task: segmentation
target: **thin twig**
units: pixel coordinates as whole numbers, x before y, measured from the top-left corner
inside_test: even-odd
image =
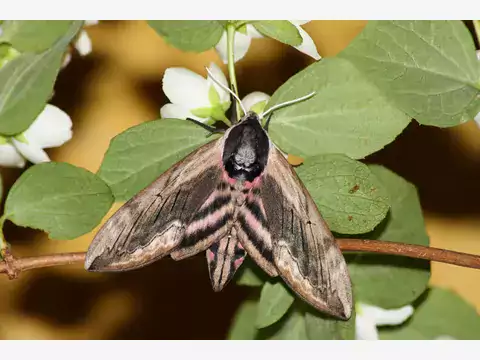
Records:
[[[345,252],[369,252],[387,254],[402,256],[452,264],[458,266],[480,269],[480,256],[424,246],[385,241],[361,239],[337,239],[340,249]],[[11,280],[17,278],[20,272],[32,269],[55,266],[75,264],[82,264],[85,260],[85,253],[83,252],[53,254],[33,257],[15,258],[7,251],[4,261],[0,262],[0,273],[6,273]]]

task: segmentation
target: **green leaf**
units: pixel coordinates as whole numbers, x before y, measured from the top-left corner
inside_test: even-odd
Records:
[[[480,110],[479,92],[480,86],[480,67],[476,57],[474,41],[465,25],[460,21],[412,21],[370,21],[365,28],[340,55],[350,61],[370,80],[374,83],[400,108],[422,124],[444,127],[457,125],[473,119]]]
[[[277,104],[290,100],[297,99],[313,91],[317,92],[312,98],[277,110],[273,113],[269,129],[269,133],[272,139],[283,151],[303,157],[327,153],[341,153],[353,158],[362,158],[382,148],[393,140],[409,123],[410,119],[387,100],[380,91],[346,60],[338,58],[325,58],[320,62],[314,63],[292,77],[277,90],[270,99],[267,109]]]
[[[428,261],[399,256],[361,253],[357,255],[346,254],[350,273],[354,287],[356,300],[384,308],[398,308],[411,303],[426,289],[430,276],[430,267]],[[388,241],[408,243],[429,246],[429,240],[426,230],[416,188],[398,175],[383,167],[371,164],[370,169],[383,185],[389,197],[391,207],[386,219],[370,234],[365,235],[366,238],[377,239]]]
[[[224,27],[220,22],[213,20],[151,20],[147,22],[151,27],[169,43],[181,50],[185,51],[202,52],[213,48],[219,41],[224,31]]]
[[[236,313],[229,331],[228,340],[254,340],[257,334],[257,330],[254,325],[257,314],[257,301],[252,299],[248,299],[242,303]]]
[[[256,323],[257,328],[264,328],[276,322],[282,318],[288,310],[294,301],[294,297],[282,282],[280,281],[273,284],[269,282],[265,283],[262,289],[259,302]]]
[[[458,340],[480,340],[480,316],[473,306],[451,291],[439,288],[433,288],[426,292],[426,296],[421,303],[417,306],[415,311],[411,318],[404,325],[393,327],[379,327],[380,339],[393,340],[407,339],[410,340],[431,340],[441,336],[447,336],[452,337]]]
[[[237,273],[236,283],[239,285],[246,286],[258,287],[263,285],[267,281],[267,277],[265,273],[252,261],[247,258],[244,262],[240,269]]]
[[[55,163],[51,162],[36,165],[25,171],[15,183],[8,194],[5,205],[5,211],[6,217],[17,225],[39,229],[47,231],[52,239],[73,239],[90,231],[98,225],[113,203],[113,196],[108,186],[94,174],[84,169],[65,163]]]
[[[53,86],[59,70],[64,52],[70,41],[80,28],[82,21],[74,21],[70,27],[68,32],[49,50],[39,54],[25,53],[8,62],[5,66],[0,69],[0,134],[11,136],[26,130],[45,107],[46,103],[52,94]]]
[[[124,201],[129,199],[152,182],[175,163],[179,161],[201,145],[213,140],[214,136],[207,137],[208,132],[199,126],[189,121],[174,119],[162,119],[144,123],[133,127],[116,136],[111,142],[99,170],[98,174],[111,188],[115,196],[116,201]]]
[[[281,321],[267,328],[259,330],[257,335],[257,339],[280,340],[308,340],[307,336],[304,312],[300,308],[300,306],[293,306],[287,314]]]
[[[316,311],[312,310],[305,313],[305,320],[307,337],[311,340],[351,340],[355,339],[355,312],[353,311],[351,318],[347,321],[339,320]]]
[[[290,21],[284,20],[263,20],[261,21],[256,21],[252,23],[257,30],[264,35],[286,44],[292,46],[297,46],[301,45],[303,40],[298,30]]]
[[[208,98],[209,96],[209,101],[212,106],[219,105],[220,105],[220,97],[216,89],[215,90],[215,86],[211,85],[209,89]]]
[[[366,165],[342,155],[334,154],[325,154],[307,158],[302,166],[297,168],[297,172],[319,209],[323,217],[327,222],[332,231],[344,234],[354,234],[363,233],[373,230],[385,217],[389,208],[388,196],[379,181]]]
[[[74,21],[66,21],[50,20],[46,21],[42,20],[7,20],[2,25],[3,34],[0,37],[0,43],[5,42],[9,43],[17,50],[21,52],[41,52],[47,50],[59,39],[68,32]]]

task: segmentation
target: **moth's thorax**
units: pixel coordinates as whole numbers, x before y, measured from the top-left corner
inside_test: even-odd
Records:
[[[236,125],[230,130],[225,140],[222,158],[224,167],[229,177],[236,180],[252,182],[262,173],[267,163],[269,150],[269,140],[268,136],[262,127],[259,118],[257,114],[250,112]]]

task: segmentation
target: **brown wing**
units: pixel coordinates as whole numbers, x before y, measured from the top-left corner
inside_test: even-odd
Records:
[[[306,301],[319,310],[347,320],[351,316],[352,306],[352,298],[351,283],[346,263],[338,246],[326,223],[321,216],[313,200],[293,169],[278,149],[272,147],[265,172],[259,189],[266,215],[268,228],[273,242],[273,259],[279,274],[292,289]]]
[[[204,250],[211,245],[197,234],[205,230],[202,224],[196,224],[195,231],[189,233],[187,244],[182,243],[187,226],[207,200],[218,187],[221,182],[221,143],[219,138],[201,147],[173,166],[155,181],[123,205],[103,226],[96,235],[88,250],[85,263],[85,269],[92,271],[119,271],[135,269],[146,265],[168,254],[182,244],[182,248],[191,255]],[[225,224],[207,224],[211,227],[221,227]]]

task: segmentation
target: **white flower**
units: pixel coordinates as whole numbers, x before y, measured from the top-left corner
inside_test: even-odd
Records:
[[[235,31],[234,44],[234,61],[236,62],[244,57],[250,45],[252,38],[260,38],[264,36],[258,32],[252,24],[247,24],[243,33],[239,31]],[[300,26],[309,22],[309,20],[289,20],[298,30],[302,38],[302,44],[293,47],[317,60],[321,59],[321,58],[312,39],[304,29]],[[220,40],[216,45],[216,49],[225,64],[228,62],[227,41],[227,33],[225,30]]]
[[[398,325],[403,323],[413,314],[414,308],[410,305],[408,305],[398,309],[382,309],[382,308],[362,303],[356,303],[356,317],[355,321],[356,333],[356,340],[379,340],[377,326],[392,325]]]
[[[270,97],[268,94],[261,92],[257,91],[251,93],[247,95],[241,100],[242,102],[243,107],[248,111],[253,111],[258,114],[262,113]]]
[[[202,122],[206,122],[212,119],[217,120],[221,120],[225,119],[225,111],[229,108],[231,103],[229,93],[223,89],[208,76],[205,78],[198,74],[185,68],[168,68],[165,72],[163,79],[163,90],[165,94],[171,102],[165,105],[161,108],[160,113],[162,118],[170,118],[185,119],[188,117]],[[220,68],[215,64],[211,62],[209,69],[215,79],[228,88],[229,86],[226,77]]]
[[[86,56],[92,52],[92,43],[90,38],[88,34],[85,29],[81,29],[73,45],[78,52],[82,56]],[[62,68],[66,67],[70,62],[72,57],[70,53],[71,52],[67,52],[64,57],[62,65]],[[84,27],[87,27],[96,25],[100,22],[97,20],[84,20]]]
[[[10,138],[0,137],[0,166],[24,168],[27,159],[33,163],[38,163],[51,161],[43,149],[60,146],[72,138],[72,123],[70,118],[65,112],[53,105],[47,104],[42,112],[25,132]]]

